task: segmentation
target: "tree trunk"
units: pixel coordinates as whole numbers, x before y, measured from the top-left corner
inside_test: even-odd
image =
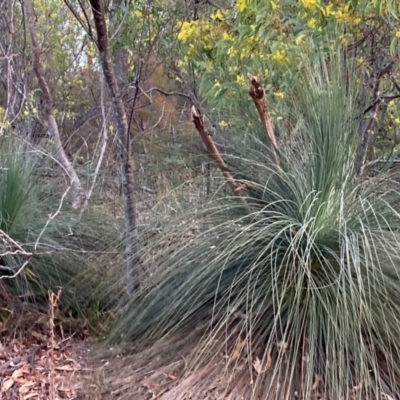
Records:
[[[103,0],[89,0],[92,8],[93,17],[97,35],[97,43],[101,63],[105,79],[109,89],[112,100],[114,111],[117,136],[118,136],[118,151],[120,171],[120,178],[124,211],[126,250],[126,281],[128,294],[131,294],[138,283],[134,279],[134,270],[136,262],[136,244],[137,240],[136,221],[136,207],[134,195],[134,181],[133,164],[130,158],[130,150],[128,130],[128,122],[113,66],[104,12]]]
[[[80,181],[71,163],[65,153],[61,140],[57,122],[53,114],[53,98],[47,82],[45,78],[43,69],[40,62],[40,55],[41,49],[38,42],[35,29],[35,18],[33,12],[32,5],[30,0],[25,0],[25,13],[28,25],[31,41],[33,64],[34,71],[39,83],[39,86],[42,93],[44,106],[44,113],[48,123],[49,131],[54,142],[55,150],[55,157],[68,175],[71,185],[73,197],[72,202],[72,207],[76,209],[80,206],[82,194],[82,189]]]

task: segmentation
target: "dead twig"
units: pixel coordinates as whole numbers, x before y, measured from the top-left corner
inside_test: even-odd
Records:
[[[54,376],[55,372],[54,361],[54,349],[56,345],[55,340],[54,330],[55,326],[54,322],[55,318],[55,309],[59,300],[61,293],[61,289],[59,289],[57,295],[50,291],[48,292],[50,305],[49,310],[49,316],[50,336],[50,340],[51,344],[49,361],[50,365],[50,396],[51,400],[55,400],[56,396],[55,391],[55,381]]]
[[[234,195],[238,197],[245,207],[248,212],[249,210],[248,206],[245,200],[240,193],[244,186],[239,185],[234,179],[221,155],[219,151],[215,145],[211,137],[205,128],[201,117],[194,106],[192,106],[192,120],[195,127],[201,137],[208,152],[217,165],[221,171],[227,183],[231,189]]]
[[[249,73],[247,74],[250,84],[249,93],[255,105],[259,115],[262,124],[265,130],[267,137],[268,141],[267,145],[269,150],[272,162],[279,169],[279,161],[276,152],[277,147],[277,143],[275,135],[273,129],[271,119],[268,112],[265,101],[264,96],[264,91],[257,77]]]

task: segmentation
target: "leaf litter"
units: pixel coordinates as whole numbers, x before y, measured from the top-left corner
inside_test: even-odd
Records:
[[[28,400],[49,399],[53,400],[66,399],[84,399],[85,395],[79,381],[79,372],[85,369],[85,354],[88,350],[89,343],[87,339],[77,338],[73,336],[65,337],[55,336],[53,350],[52,348],[50,334],[36,324],[33,330],[25,329],[17,335],[1,329],[0,324],[0,399],[5,400]],[[55,389],[51,390],[51,383],[53,379]]]

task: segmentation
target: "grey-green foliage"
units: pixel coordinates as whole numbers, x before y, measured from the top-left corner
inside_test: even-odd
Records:
[[[228,160],[235,178],[248,186],[242,193],[248,205],[247,209],[233,198],[217,198],[201,211],[195,210],[184,216],[174,243],[172,234],[169,247],[159,245],[165,238],[149,246],[147,255],[154,271],[139,295],[123,306],[111,335],[112,339],[133,341],[140,350],[144,344],[153,344],[149,351],[139,353],[131,364],[150,372],[168,370],[168,365],[184,357],[188,373],[161,399],[180,398],[183,390],[188,397],[201,398],[208,391],[219,390],[234,399],[267,399],[318,398],[322,393],[325,399],[375,399],[400,393],[400,277],[399,194],[395,185],[387,176],[378,176],[363,183],[355,177],[355,157],[358,140],[360,102],[353,84],[354,72],[336,55],[329,62],[311,66],[300,76],[292,110],[298,131],[293,149],[280,149],[280,167],[278,171],[270,165],[265,147],[255,138],[255,146]],[[127,398],[137,393],[137,382],[132,379],[132,387],[126,388]]]
[[[117,233],[109,221],[99,213],[87,212],[80,224],[74,223],[74,214],[65,201],[59,213],[52,219],[62,201],[62,195],[64,188],[60,187],[60,180],[55,177],[50,181],[43,171],[49,160],[32,151],[26,151],[25,147],[12,138],[3,138],[0,146],[0,300],[5,301],[11,306],[23,302],[47,304],[48,290],[55,292],[62,288],[60,308],[83,311],[95,297],[95,287],[101,279],[100,270],[105,258],[103,254],[97,270],[93,268],[95,261],[92,252],[98,251],[102,254],[111,249],[120,249],[120,240]],[[89,269],[90,277],[82,278]],[[116,258],[114,253],[110,258]]]

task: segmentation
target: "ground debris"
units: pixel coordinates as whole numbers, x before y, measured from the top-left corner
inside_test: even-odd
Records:
[[[87,348],[88,344],[85,344],[85,339],[77,339],[72,336],[65,338],[57,337],[52,353],[50,336],[45,332],[39,330],[25,332],[17,338],[15,336],[5,335],[0,330],[0,399],[5,400],[71,399],[84,399],[85,397],[77,376],[83,368],[83,360],[80,356],[83,347]],[[51,381],[53,373],[54,390],[51,394]]]

